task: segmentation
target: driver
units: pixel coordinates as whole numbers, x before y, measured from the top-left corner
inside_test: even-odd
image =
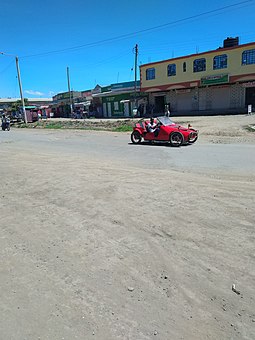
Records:
[[[154,132],[155,137],[157,137],[159,132],[159,128],[155,122],[154,123],[154,118],[151,118],[149,123],[147,125],[147,132]]]

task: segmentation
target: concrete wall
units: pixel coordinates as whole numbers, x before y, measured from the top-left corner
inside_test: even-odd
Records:
[[[246,112],[245,103],[245,88],[240,84],[232,84],[230,85],[211,86],[203,87],[199,87],[183,90],[173,90],[162,92],[155,92],[150,94],[149,98],[149,102],[155,105],[155,97],[159,94],[165,97],[165,102],[170,104],[172,115],[201,115],[205,114],[208,115],[226,113],[239,113]],[[160,113],[155,111],[155,114]]]

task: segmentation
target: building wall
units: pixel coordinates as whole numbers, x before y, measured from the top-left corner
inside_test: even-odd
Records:
[[[247,65],[242,65],[242,53],[246,50],[255,49],[255,43],[251,43],[230,48],[222,48],[212,51],[167,60],[148,64],[140,66],[141,87],[141,91],[148,92],[167,90],[200,86],[200,82],[202,77],[224,74],[229,74],[229,82],[246,81],[255,79],[255,64]],[[228,64],[227,68],[213,70],[213,57],[224,54],[227,54],[228,58]],[[193,63],[195,59],[199,59],[202,58],[206,58],[206,70],[201,72],[193,72]],[[155,67],[155,79],[150,80],[146,80],[146,69]],[[176,76],[167,76],[167,68],[169,64],[176,64]],[[186,62],[186,72],[183,72],[183,63]]]

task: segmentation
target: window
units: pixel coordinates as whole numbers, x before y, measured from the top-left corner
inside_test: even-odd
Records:
[[[186,72],[186,62],[183,62],[183,72]]]
[[[167,68],[167,72],[168,76],[175,76],[176,74],[176,64],[169,64]]]
[[[150,80],[155,79],[155,68],[148,68],[150,69],[146,69],[146,80]]]
[[[202,59],[198,59],[194,60],[193,67],[193,72],[201,72],[206,70],[206,59],[204,58],[200,58]]]
[[[219,55],[214,57],[213,62],[213,69],[215,70],[220,69],[227,68],[227,65],[228,59],[226,54],[222,54],[224,55]]]
[[[251,49],[253,50],[247,50],[242,53],[242,65],[244,65],[255,64],[255,49]]]

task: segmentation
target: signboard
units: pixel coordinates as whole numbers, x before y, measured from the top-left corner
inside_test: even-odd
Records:
[[[53,97],[54,100],[58,100],[69,99],[71,94],[71,98],[77,98],[81,96],[81,92],[77,91],[70,91],[70,93],[68,92],[61,93],[56,95],[56,96]]]
[[[176,89],[176,93],[179,93],[177,94],[182,93],[187,93],[191,92],[191,89]]]
[[[252,114],[252,105],[248,105],[248,114]]]
[[[135,86],[135,82],[133,81],[129,81],[131,82],[127,82],[119,83],[111,84],[111,89],[114,90],[129,88],[134,88]],[[139,86],[140,88],[140,82],[138,79],[136,83],[138,89]]]
[[[111,86],[104,86],[106,87],[102,87],[101,90],[102,93],[106,92],[110,92],[111,90]]]
[[[218,75],[214,75],[201,78],[201,85],[212,85],[217,84],[228,83],[229,81],[229,75],[227,74],[220,74]]]
[[[83,91],[82,90],[81,95],[83,98],[90,97],[91,97],[91,90],[87,91]]]
[[[164,92],[156,92],[154,93],[151,94],[155,97],[156,96],[164,96],[168,93]]]
[[[58,94],[57,97],[58,100],[64,99],[68,99],[70,96],[69,92],[65,92],[67,93]]]
[[[252,87],[255,87],[255,81],[251,81],[253,82],[243,83],[242,86],[246,88]]]
[[[190,87],[194,87],[198,86],[198,82],[191,82],[190,85]]]

